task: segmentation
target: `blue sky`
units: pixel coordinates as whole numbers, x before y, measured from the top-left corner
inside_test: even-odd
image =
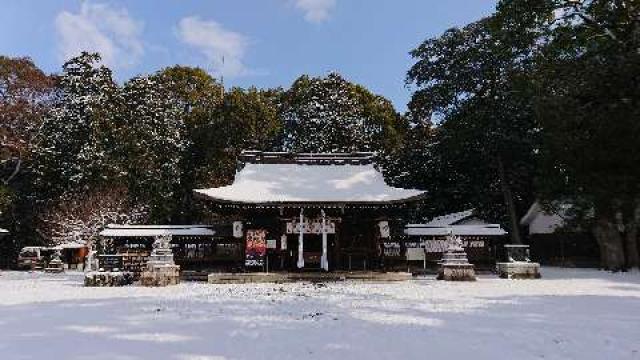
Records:
[[[294,79],[303,74],[320,75],[335,71],[391,100],[399,111],[404,111],[411,92],[404,85],[404,77],[412,62],[408,52],[426,38],[434,36],[453,26],[460,26],[492,13],[496,0],[165,0],[108,1],[88,0],[0,0],[0,54],[12,56],[29,56],[45,71],[58,72],[65,59],[83,49],[102,51],[105,63],[113,69],[118,80],[122,81],[137,74],[153,72],[163,67],[175,64],[201,66],[216,76],[224,75],[226,86],[288,87]]]

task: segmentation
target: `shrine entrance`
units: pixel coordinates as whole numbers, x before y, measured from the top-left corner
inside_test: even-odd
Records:
[[[304,263],[302,268],[298,268],[299,252],[299,235],[288,235],[287,238],[288,238],[287,242],[290,247],[290,251],[288,253],[288,262],[290,270],[297,270],[301,269],[306,270],[323,270],[322,262],[323,246],[322,236],[315,234],[305,234],[303,242],[303,251],[302,256]],[[327,235],[327,270],[331,270],[335,268],[333,252],[335,248],[335,235]]]

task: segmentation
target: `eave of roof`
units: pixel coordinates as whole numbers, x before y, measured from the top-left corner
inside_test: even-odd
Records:
[[[465,236],[500,236],[508,234],[499,224],[477,225],[459,225],[437,226],[431,226],[424,224],[408,224],[405,228],[405,234],[411,236],[444,236],[449,234]]]
[[[216,233],[210,226],[202,225],[110,225],[101,232],[100,231],[100,236],[107,237],[152,237],[169,235],[174,236],[212,236]]]

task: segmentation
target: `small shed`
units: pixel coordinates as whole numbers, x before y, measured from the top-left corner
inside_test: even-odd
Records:
[[[472,208],[461,212],[452,213],[437,217],[425,223],[419,224],[408,224],[405,228],[405,234],[407,238],[405,242],[408,260],[423,260],[426,266],[436,266],[449,245],[449,236],[454,235],[460,237],[466,250],[469,260],[477,266],[490,268],[494,266],[500,246],[505,243],[507,232],[498,224],[491,224],[480,218]]]
[[[122,256],[122,269],[136,273],[140,273],[145,265],[151,252],[153,243],[156,238],[162,236],[170,236],[175,261],[182,269],[197,270],[208,267],[217,259],[241,258],[241,254],[229,254],[229,249],[236,249],[227,245],[231,238],[232,225],[124,225],[110,224],[100,234],[100,241],[103,254],[113,254]]]
[[[71,241],[71,242],[62,243],[52,248],[52,249],[60,252],[62,260],[66,269],[70,269],[83,270],[84,268],[85,260],[88,255],[88,246],[86,242]]]
[[[588,231],[572,228],[567,225],[571,218],[570,212],[572,205],[567,203],[556,203],[551,208],[547,209],[540,202],[535,201],[520,221],[521,225],[527,228],[528,238],[531,249],[531,255],[543,264],[565,266],[599,266],[600,249],[593,235]]]

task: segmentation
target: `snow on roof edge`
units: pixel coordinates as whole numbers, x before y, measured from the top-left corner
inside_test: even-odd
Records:
[[[477,235],[500,236],[508,234],[499,224],[475,225],[459,225],[437,226],[425,224],[409,224],[405,226],[404,234],[412,236],[419,236],[423,235],[428,236],[433,236],[446,235],[450,233],[457,235]]]
[[[193,189],[194,193],[205,198],[230,203],[261,204],[316,204],[320,203],[343,204],[379,204],[404,202],[424,198],[426,191],[414,189],[405,189],[389,186],[385,181],[381,173],[371,164],[360,165],[348,164],[344,165],[326,164],[316,165],[286,164],[248,164],[237,173],[232,185],[206,189]]]
[[[475,209],[468,209],[463,211],[452,213],[447,214],[435,217],[427,222],[426,225],[440,226],[444,226],[453,225],[456,223],[473,216]]]
[[[177,236],[212,236],[216,233],[211,226],[203,225],[122,225],[112,224],[107,226],[99,235],[105,237],[152,237],[168,235]]]

